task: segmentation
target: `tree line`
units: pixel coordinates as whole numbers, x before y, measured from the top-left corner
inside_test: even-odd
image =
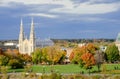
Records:
[[[91,69],[92,67],[96,65],[98,67],[98,71],[100,71],[100,68],[101,64],[106,63],[113,63],[118,62],[120,61],[120,57],[118,47],[113,43],[109,44],[106,49],[105,51],[100,50],[100,47],[99,46],[92,43],[89,43],[83,46],[74,48],[71,54],[70,55],[69,60],[70,58],[71,63],[77,64],[81,65],[79,66],[86,69]]]
[[[63,64],[67,61],[64,61],[68,58],[66,57],[67,53],[67,50],[62,50],[60,46],[48,46],[50,47],[38,48],[30,55],[18,53],[20,52],[16,49],[13,50],[9,49],[5,51],[4,52],[1,48],[0,51],[0,66],[11,66],[11,68],[23,68],[26,64],[30,63],[35,64],[44,64],[48,65]],[[73,50],[70,55],[69,57],[70,63],[78,64],[81,67],[87,69],[91,69],[92,67],[96,65],[98,68],[99,71],[100,69],[100,67],[102,63],[113,63],[118,62],[120,61],[120,57],[118,47],[113,43],[112,43],[108,45],[106,50],[104,51],[100,50],[100,47],[97,45],[93,43],[88,43],[80,47],[77,47],[79,46],[73,48]]]

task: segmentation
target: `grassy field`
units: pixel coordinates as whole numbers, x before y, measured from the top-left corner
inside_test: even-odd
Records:
[[[67,64],[69,65],[55,65],[52,67],[49,65],[34,65],[32,66],[32,70],[33,72],[42,73],[44,72],[47,73],[51,72],[51,68],[53,68],[54,71],[61,73],[79,73],[83,71],[84,73],[88,73],[88,71],[84,69],[79,67],[79,65],[71,64]],[[101,72],[104,66],[104,70],[107,72],[111,72],[112,73],[111,71],[115,71],[115,72],[120,73],[120,64],[105,64],[101,66]],[[15,72],[13,71],[18,72],[23,72],[26,70],[24,69],[10,69],[7,71],[11,72]],[[97,72],[97,68],[95,65],[91,70],[91,72]],[[119,67],[118,68],[116,71],[115,68],[115,67]]]

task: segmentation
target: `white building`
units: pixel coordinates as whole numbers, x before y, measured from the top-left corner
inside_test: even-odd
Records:
[[[23,54],[29,54],[30,55],[35,49],[35,38],[34,29],[34,25],[33,18],[31,22],[31,27],[29,39],[25,38],[24,35],[25,37],[24,32],[22,19],[21,21],[20,28],[19,41],[19,52]]]
[[[116,42],[115,43],[118,48],[119,52],[120,52],[120,33],[119,33],[116,39]],[[120,53],[119,53],[119,54],[120,54]]]

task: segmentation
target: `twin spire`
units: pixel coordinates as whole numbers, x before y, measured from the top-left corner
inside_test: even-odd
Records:
[[[19,52],[25,54],[29,54],[30,55],[35,49],[35,39],[34,30],[34,26],[33,17],[31,21],[31,26],[29,39],[28,40],[25,36],[24,38],[24,35],[23,22],[21,18],[20,28],[19,41]]]
[[[24,34],[23,25],[23,21],[21,17],[20,29],[20,37],[24,39],[24,38],[28,38],[23,36],[26,34]],[[34,22],[32,17],[31,22],[31,27],[30,34],[30,38],[34,38]]]

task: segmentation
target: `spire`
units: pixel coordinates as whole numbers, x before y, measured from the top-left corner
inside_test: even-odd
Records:
[[[23,41],[24,37],[24,33],[23,26],[23,22],[21,18],[20,29],[19,40],[22,39]]]
[[[22,43],[23,45],[24,36],[23,23],[21,18],[20,28],[19,39],[19,52],[21,52],[22,54],[23,50],[23,48],[22,50],[23,46]]]
[[[34,24],[33,17],[31,21],[31,26],[30,35],[30,39],[29,39],[31,44],[30,47],[32,53],[35,49],[35,41],[34,28]]]
[[[19,25],[23,26],[23,22],[21,17],[21,24]]]
[[[33,18],[32,16],[31,26],[34,25]]]
[[[31,25],[31,29],[30,34],[30,38],[34,38],[34,23],[33,18],[32,16]]]

